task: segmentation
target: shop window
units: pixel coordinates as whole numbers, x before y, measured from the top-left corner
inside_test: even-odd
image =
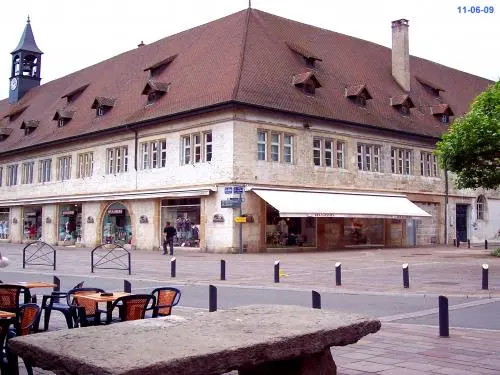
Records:
[[[9,239],[10,237],[10,226],[9,228],[10,222],[10,209],[8,208],[0,208],[0,239]]]
[[[185,165],[194,163],[211,162],[213,154],[212,133],[210,130],[209,132],[199,133],[195,133],[187,135],[181,137],[181,164]]]
[[[107,174],[111,174],[124,173],[128,171],[128,148],[129,147],[125,146],[118,147],[107,149],[106,172]]]
[[[426,152],[422,151],[420,155],[421,156],[420,160],[420,164],[421,176],[432,177],[439,177],[438,173],[438,169],[437,156],[430,152]]]
[[[77,171],[77,178],[87,178],[92,176],[93,174],[93,152],[90,152],[86,153],[78,154]]]
[[[14,165],[8,165],[7,167],[6,180],[6,186],[13,186],[17,185],[17,181],[18,165],[16,164]]]
[[[161,233],[163,233],[163,229],[166,223],[169,222],[175,227],[177,234],[174,240],[174,245],[176,246],[199,247],[199,243],[200,239],[199,235],[199,231],[201,212],[201,198],[180,198],[178,199],[168,199],[162,200],[161,215]]]
[[[34,162],[26,162],[22,164],[22,169],[21,184],[32,184],[33,182],[33,178]]]
[[[64,243],[60,245],[74,245],[76,241],[81,241],[82,233],[82,204],[69,204],[59,206],[58,231],[58,240]]]
[[[51,181],[51,159],[46,159],[44,160],[40,160],[39,163],[38,176],[38,180],[40,183],[47,182]]]
[[[24,218],[23,225],[24,239],[29,240],[37,240],[41,238],[42,234],[42,210],[41,206],[32,206],[28,207],[25,207],[23,212]]]
[[[478,220],[486,220],[486,198],[482,195],[480,195],[477,199],[476,203],[477,219]]]
[[[380,159],[381,161],[381,146],[377,145],[359,144],[358,143],[357,148],[358,169],[363,171],[380,172],[381,170]]]
[[[314,247],[316,244],[316,218],[309,217],[299,218],[284,218],[279,216],[279,211],[270,205],[266,203],[266,246],[271,247],[290,247],[303,246]]]
[[[103,221],[103,243],[117,243],[122,245],[127,244],[131,244],[133,234],[130,215],[126,207],[120,203],[113,203],[107,208]]]
[[[391,172],[394,174],[410,175],[411,173],[412,155],[412,151],[408,149],[394,148],[394,146],[391,150]]]
[[[62,157],[58,158],[57,171],[57,180],[60,181],[65,181],[71,179],[71,169],[72,157],[70,156],[64,156],[66,157]]]
[[[348,247],[349,246],[365,245],[369,244],[375,246],[383,246],[384,242],[384,220],[373,218],[375,219],[361,218],[344,218],[344,245]]]

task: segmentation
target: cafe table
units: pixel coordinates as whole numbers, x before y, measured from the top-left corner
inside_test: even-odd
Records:
[[[106,303],[106,306],[107,322],[110,322],[112,319],[112,311],[110,310],[112,305],[115,300],[121,297],[131,295],[130,293],[124,292],[115,292],[111,293],[100,293],[78,294],[78,298],[85,299],[93,301],[97,303]]]
[[[37,281],[30,281],[26,282],[15,282],[10,284],[15,285],[19,285],[24,287],[28,289],[39,288],[56,288],[58,285],[54,283]],[[36,303],[36,296],[34,296],[31,302]],[[25,303],[29,302],[29,299],[25,298]]]

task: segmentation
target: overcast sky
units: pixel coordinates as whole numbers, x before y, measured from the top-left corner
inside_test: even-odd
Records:
[[[0,87],[0,99],[8,96],[8,79],[10,75],[11,57],[10,53],[17,46],[29,13],[37,45],[44,53],[42,60],[42,84],[136,47],[142,40],[147,44],[176,33],[225,16],[248,7],[248,0],[122,0],[118,1],[104,0],[28,0],[16,1],[0,0],[0,72],[3,76],[5,87]],[[408,19],[410,23],[410,53],[451,67],[494,80],[500,79],[500,0],[484,0],[349,0],[345,1],[325,0],[252,0],[252,7],[287,18],[360,38],[390,47],[391,41],[391,21],[402,18]],[[491,5],[495,7],[493,14],[482,14],[458,13],[457,6]]]

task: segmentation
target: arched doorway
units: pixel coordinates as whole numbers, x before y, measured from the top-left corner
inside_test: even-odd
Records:
[[[132,232],[131,218],[127,207],[121,203],[112,203],[104,212],[102,224],[103,242],[106,243],[118,243],[122,245],[131,243],[133,233]]]

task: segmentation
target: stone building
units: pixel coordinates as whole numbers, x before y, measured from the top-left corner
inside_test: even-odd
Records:
[[[242,247],[250,253],[286,247],[316,250],[333,250],[347,247],[432,245],[457,237],[480,240],[495,236],[499,226],[500,199],[497,194],[454,190],[451,178],[449,190],[433,152],[435,143],[456,115],[465,114],[472,99],[490,84],[488,80],[409,55],[407,19],[392,22],[393,49],[252,9],[248,9],[127,52],[40,86],[42,51],[37,47],[29,21],[12,56],[9,98],[0,102],[0,241],[23,242],[41,238],[51,244],[91,247],[104,242],[118,242],[137,249],[154,250],[160,245],[164,223],[169,220],[177,229],[177,245],[198,247],[207,251],[239,251],[241,229]]]

